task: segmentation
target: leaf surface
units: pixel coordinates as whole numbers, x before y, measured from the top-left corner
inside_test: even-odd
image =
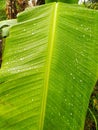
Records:
[[[96,57],[98,57],[96,50],[97,43],[98,39],[96,32],[98,27],[98,12],[96,11],[90,10],[76,6],[62,3],[51,3],[53,4],[48,4],[28,10],[23,13],[19,14],[17,19],[18,23],[12,27],[11,27],[9,36],[6,40],[5,48],[4,50],[2,66],[0,72],[0,130],[61,130],[83,130],[84,127],[85,117],[88,105],[90,95],[97,79],[97,64]]]

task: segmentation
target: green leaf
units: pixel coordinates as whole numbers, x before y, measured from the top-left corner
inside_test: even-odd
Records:
[[[10,34],[6,41],[3,58],[2,66],[0,72],[0,130],[65,130],[83,130],[84,127],[85,117],[89,101],[89,98],[97,79],[97,63],[96,58],[98,57],[96,47],[98,43],[98,34],[96,33],[98,29],[98,12],[93,10],[89,10],[78,6],[61,3],[52,3],[48,4],[26,10],[25,12],[18,15],[18,23],[10,29]]]
[[[5,20],[0,22],[0,27],[2,34],[1,32],[2,37],[5,37],[9,35],[9,33],[10,27],[11,27],[17,23],[17,20],[16,19],[12,19],[10,20]]]
[[[0,21],[0,28],[3,28],[4,27],[13,25],[17,23],[17,20],[15,19],[10,19],[12,20],[8,20]]]

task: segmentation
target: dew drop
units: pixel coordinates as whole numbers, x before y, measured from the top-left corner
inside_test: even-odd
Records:
[[[75,77],[72,78],[75,79]]]
[[[65,103],[67,100],[68,99],[65,99]]]
[[[82,80],[79,81],[82,82]]]
[[[23,59],[24,58],[20,58],[21,62]]]
[[[76,61],[78,64],[78,59],[76,57]]]
[[[71,105],[71,103],[67,103],[70,105]]]
[[[37,67],[38,66],[33,66],[33,69],[36,69]]]
[[[92,37],[91,33],[90,35],[90,39]]]
[[[79,96],[82,97],[81,93]]]
[[[70,97],[75,97],[73,95]]]
[[[69,114],[72,115],[72,113]]]
[[[72,75],[72,73],[69,74]]]
[[[76,126],[73,126],[73,128],[76,128]]]
[[[50,108],[51,108],[51,105],[47,106]]]
[[[59,111],[58,115],[61,116],[61,113]]]
[[[17,71],[18,72],[20,72],[19,68]]]
[[[58,91],[59,95],[61,92],[62,91]]]
[[[34,33],[35,32],[32,32],[32,36]]]
[[[86,30],[89,30],[89,28],[86,28]]]
[[[83,39],[85,36],[86,35],[83,35]]]
[[[74,106],[72,103],[71,106]]]
[[[24,51],[28,49],[24,48],[23,51],[24,49]]]
[[[51,112],[51,115],[53,115],[53,112]]]
[[[26,31],[26,29],[22,30],[25,31]]]
[[[79,113],[81,113],[80,109],[78,112]]]
[[[78,28],[75,29],[78,30]]]
[[[8,73],[10,70],[11,69],[8,69]]]
[[[12,68],[12,70],[16,70],[16,68]]]
[[[69,122],[68,118],[66,121]]]
[[[82,52],[80,52],[83,57],[84,55],[84,53]]]

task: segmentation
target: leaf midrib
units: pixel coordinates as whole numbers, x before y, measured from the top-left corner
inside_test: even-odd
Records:
[[[48,92],[49,80],[51,65],[52,57],[54,44],[55,36],[56,22],[57,13],[58,3],[54,3],[53,11],[52,20],[51,19],[52,23],[52,26],[49,28],[51,28],[49,34],[50,32],[49,36],[48,47],[48,51],[47,66],[45,72],[45,79],[44,77],[45,80],[43,92],[42,103],[41,110],[40,121],[39,130],[43,130],[44,124],[45,112],[46,108],[47,96]]]

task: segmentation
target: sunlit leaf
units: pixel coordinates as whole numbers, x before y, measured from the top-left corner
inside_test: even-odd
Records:
[[[97,79],[97,63],[96,59],[98,50],[96,50],[96,46],[98,46],[98,38],[97,34],[98,24],[98,12],[73,5],[70,5],[62,3],[52,3],[26,10],[25,12],[18,15],[18,23],[10,29],[10,35],[6,40],[3,58],[2,66],[0,72],[0,130],[65,130],[83,130],[84,128],[85,117],[89,101],[89,98]]]

